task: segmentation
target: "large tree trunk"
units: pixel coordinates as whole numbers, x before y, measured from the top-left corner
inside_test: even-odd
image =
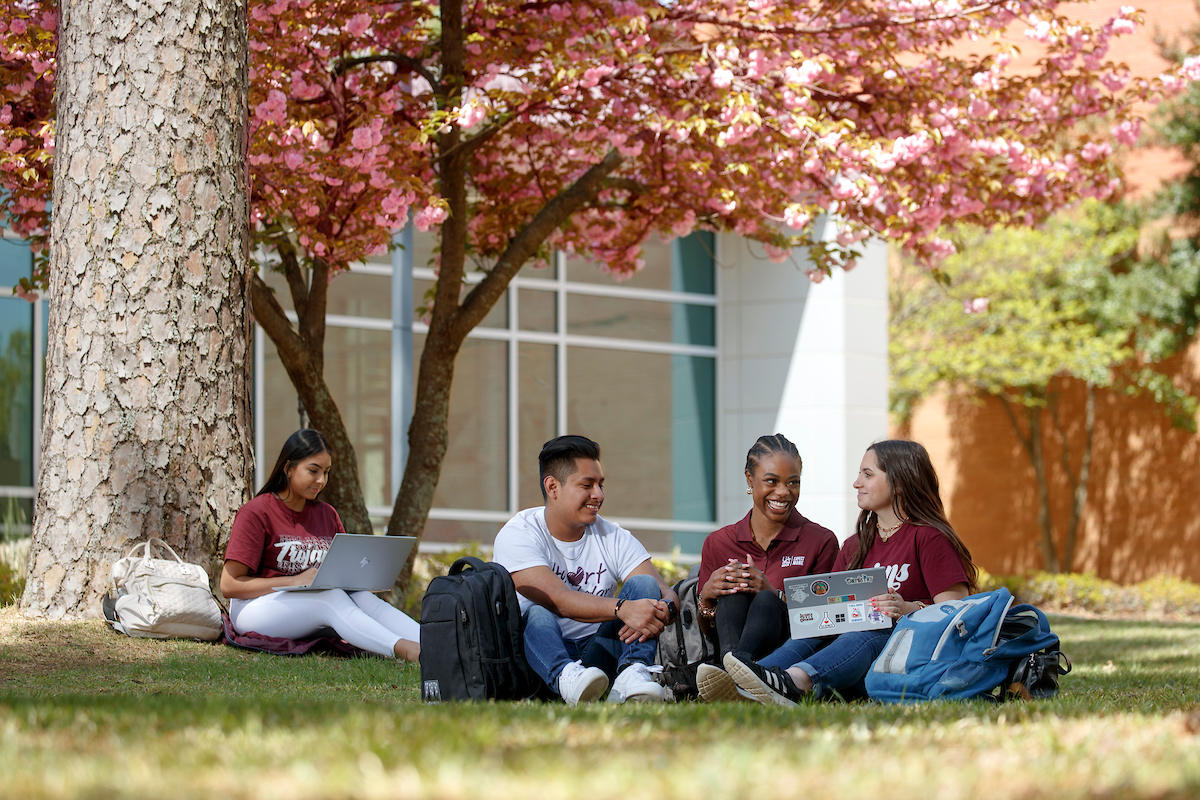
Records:
[[[105,0],[62,2],[56,92],[57,122],[50,260],[50,326],[38,499],[23,610],[32,615],[58,617],[97,616],[111,564],[137,540],[162,536],[184,557],[216,570],[234,513],[247,496],[251,468],[247,314],[248,211],[245,151],[247,124],[247,34],[244,4],[230,0],[200,0],[152,5]]]
[[[269,288],[257,274],[251,277],[251,299],[255,318],[276,346],[281,361],[303,405],[311,427],[321,432],[332,450],[334,466],[321,498],[337,510],[348,531],[367,532],[372,530],[359,479],[356,455],[338,408],[324,379],[324,340],[329,266],[319,260],[315,261],[311,289],[303,277],[295,251],[287,240],[279,240],[277,247],[297,315],[298,325],[294,327]],[[269,446],[282,446],[280,441]]]

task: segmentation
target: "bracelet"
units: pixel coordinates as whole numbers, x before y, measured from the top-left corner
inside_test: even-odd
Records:
[[[618,612],[620,608],[625,601],[625,598],[618,598],[615,605],[614,610],[614,620],[620,621]]]
[[[909,613],[914,613],[918,611],[927,607],[927,604],[922,601],[914,601],[914,604],[918,607],[914,611]]]
[[[697,595],[697,605],[699,616],[704,619],[712,621],[715,620],[717,607],[716,604],[711,605],[707,605],[703,599]]]

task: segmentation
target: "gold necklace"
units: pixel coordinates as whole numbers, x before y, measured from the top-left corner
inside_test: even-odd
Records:
[[[881,541],[885,542],[898,531],[900,527],[904,524],[905,520],[901,519],[893,526],[885,527],[877,523],[879,534]]]

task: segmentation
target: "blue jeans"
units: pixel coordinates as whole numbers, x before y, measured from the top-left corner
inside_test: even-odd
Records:
[[[865,677],[874,661],[882,651],[891,633],[891,629],[849,632],[832,638],[790,639],[768,656],[758,661],[761,666],[785,669],[795,666],[808,674],[814,684],[813,696],[820,697],[837,692],[844,700],[865,697]]]
[[[602,622],[594,634],[579,639],[569,640],[562,637],[558,616],[544,607],[534,604],[524,614],[524,648],[529,664],[550,689],[557,693],[557,681],[563,669],[570,663],[577,660],[588,666],[600,667],[612,681],[620,670],[635,662],[654,664],[657,650],[657,639],[626,644],[617,637],[624,624],[618,620]],[[656,578],[648,575],[635,575],[627,580],[617,597],[628,600],[647,599],[661,599],[661,591]]]

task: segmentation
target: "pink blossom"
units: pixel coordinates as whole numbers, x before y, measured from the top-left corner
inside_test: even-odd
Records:
[[[806,277],[814,284],[819,284],[827,277],[823,271],[814,269],[808,269],[805,273]]]
[[[1200,80],[1200,56],[1190,56],[1184,60],[1180,68],[1180,72],[1187,80],[1192,81]]]
[[[13,117],[11,104],[6,104],[2,107],[0,107],[0,124],[6,125],[11,124]]]
[[[360,13],[351,18],[344,28],[351,37],[361,37],[367,30],[370,26],[372,20],[370,15],[366,13]]]
[[[295,170],[299,168],[305,159],[302,154],[294,150],[289,150],[284,155],[284,162],[289,170]]]
[[[1132,35],[1136,30],[1136,23],[1128,19],[1117,19],[1112,22],[1112,30],[1115,35]]]
[[[1127,120],[1113,127],[1112,132],[1115,139],[1119,142],[1126,145],[1131,145],[1135,144],[1140,136],[1141,120]]]
[[[733,81],[734,76],[731,70],[724,68],[719,68],[713,72],[710,80],[714,87],[720,89],[725,89],[730,87]]]
[[[797,205],[790,205],[785,209],[783,217],[786,225],[793,229],[800,230],[806,228],[810,220],[809,214],[805,213],[801,207]]]
[[[963,299],[963,310],[965,314],[980,314],[985,313],[989,310],[990,300],[985,297],[979,297],[972,299]]]
[[[17,285],[14,289],[14,293],[19,297],[31,303],[36,302],[40,296],[38,292],[34,291],[27,291],[22,285]]]
[[[1082,148],[1080,156],[1086,161],[1091,162],[1106,157],[1112,153],[1112,146],[1107,142],[1089,142]]]
[[[414,227],[419,231],[427,231],[431,226],[441,224],[447,217],[447,212],[439,206],[429,205],[416,214],[413,220]]]

